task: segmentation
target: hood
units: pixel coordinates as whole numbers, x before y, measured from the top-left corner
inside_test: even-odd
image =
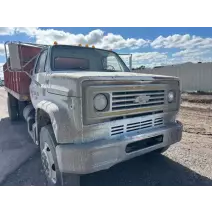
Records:
[[[110,81],[145,81],[166,80],[178,80],[178,78],[176,77],[159,75],[147,74],[140,73],[126,72],[102,72],[82,71],[78,71],[76,72],[60,72],[52,73],[50,76],[50,85],[48,89],[49,92],[54,93],[59,95],[72,96],[80,97],[81,95],[81,85],[83,81],[97,80]]]
[[[160,75],[146,74],[141,73],[125,72],[101,72],[83,71],[78,71],[76,72],[61,72],[53,73],[52,76],[53,77],[71,78],[85,80],[91,80],[102,77],[107,78],[106,80],[110,79],[114,79],[114,78],[118,80],[120,78],[124,78],[126,81],[126,77],[130,77],[129,81],[130,80],[134,80],[136,77],[136,80],[144,80],[146,81],[160,79],[171,79],[169,80],[179,79],[176,77]]]

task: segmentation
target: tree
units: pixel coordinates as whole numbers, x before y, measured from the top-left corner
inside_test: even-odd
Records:
[[[138,68],[140,69],[145,69],[145,66],[143,65]]]

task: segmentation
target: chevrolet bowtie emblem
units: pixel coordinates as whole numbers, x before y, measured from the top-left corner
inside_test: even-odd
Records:
[[[139,95],[141,96],[137,96],[134,101],[135,103],[139,103],[143,104],[148,102],[150,98],[150,96],[144,95]]]

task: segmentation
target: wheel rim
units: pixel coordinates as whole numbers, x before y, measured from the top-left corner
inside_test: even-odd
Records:
[[[54,162],[52,153],[47,143],[45,141],[44,146],[44,147],[41,153],[41,157],[44,170],[46,175],[51,181],[51,182],[55,184],[56,182],[56,175],[55,164]]]

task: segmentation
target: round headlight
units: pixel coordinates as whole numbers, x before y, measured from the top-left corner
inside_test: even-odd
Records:
[[[173,91],[169,91],[168,94],[168,102],[170,103],[174,101],[175,95]]]
[[[107,106],[108,102],[106,96],[103,94],[97,94],[94,98],[94,108],[99,111],[100,111],[104,110]]]

